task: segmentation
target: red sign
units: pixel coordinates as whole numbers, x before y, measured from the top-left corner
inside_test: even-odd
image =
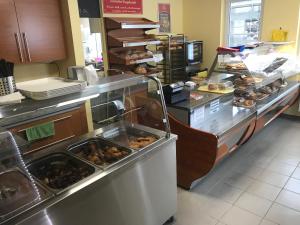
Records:
[[[104,13],[119,14],[142,14],[143,12],[143,0],[103,0],[103,7]]]
[[[159,32],[164,33],[170,33],[171,31],[171,21],[170,8],[170,4],[158,4],[159,15],[159,19],[160,27]]]

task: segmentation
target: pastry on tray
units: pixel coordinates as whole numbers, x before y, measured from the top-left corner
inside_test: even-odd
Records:
[[[245,64],[243,63],[230,63],[232,64],[227,64],[225,68],[228,70],[246,70],[247,68]]]
[[[234,83],[236,87],[237,86],[248,86],[255,85],[255,82],[254,78],[246,76],[245,77],[241,76],[240,78],[235,79]]]
[[[214,90],[218,90],[218,84],[214,83],[210,83],[209,85],[208,83],[208,90],[213,91]]]
[[[242,98],[234,98],[233,105],[238,107],[249,108],[253,108],[256,104],[254,100]]]

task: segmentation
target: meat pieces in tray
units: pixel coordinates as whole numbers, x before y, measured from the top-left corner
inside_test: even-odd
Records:
[[[111,143],[101,139],[93,139],[70,149],[68,150],[79,157],[89,161],[90,162],[98,166],[100,166],[105,167],[118,161],[131,154],[131,151],[122,147],[117,146]]]
[[[58,154],[53,154],[49,155],[30,164],[28,168],[30,172],[34,176],[47,186],[51,188],[51,189],[60,190],[64,189],[70,186],[87,177],[95,172],[95,168],[75,158],[65,154],[61,153],[56,153]]]
[[[139,150],[146,147],[160,139],[160,137],[148,132],[135,128],[128,126],[125,126],[121,127],[117,128],[119,129],[114,129],[113,128],[114,132],[110,133],[112,131],[107,131],[107,135],[106,133],[102,134],[111,141],[125,147],[135,150]]]
[[[135,150],[138,150],[147,146],[155,142],[156,140],[157,142],[157,138],[153,136],[139,137],[135,137],[133,136],[129,138],[129,147]]]

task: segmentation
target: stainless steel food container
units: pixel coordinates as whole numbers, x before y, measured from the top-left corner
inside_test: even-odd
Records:
[[[59,194],[73,187],[78,183],[82,182],[87,179],[88,179],[88,177],[96,172],[96,167],[93,167],[92,165],[85,162],[79,159],[68,154],[61,152],[57,152],[59,153],[55,153],[48,155],[47,155],[32,162],[27,166],[28,170],[32,175],[35,179],[39,181],[41,185],[42,185],[46,188],[52,192],[56,194]],[[73,183],[70,183],[68,187],[62,188],[58,188],[52,187],[44,182],[43,180],[39,179],[38,172],[39,174],[39,169],[51,164],[58,164],[67,163],[67,162],[72,164],[72,166],[77,168],[81,167],[85,169],[85,170],[89,172],[89,175]]]
[[[161,139],[161,137],[152,133],[139,129],[127,125],[125,126],[115,127],[104,132],[101,136],[111,141],[112,142],[131,149],[134,151],[141,151],[147,147],[157,142]],[[134,138],[147,137],[147,136],[151,136],[157,139],[156,141],[150,144],[145,147],[138,149],[138,150],[130,148],[130,140]]]
[[[97,167],[104,170],[109,168],[119,163],[130,156],[133,152],[132,150],[121,146],[117,144],[111,142],[107,140],[106,140],[99,137],[95,138],[89,139],[83,142],[75,144],[75,145],[69,147],[68,150],[70,153],[82,160],[92,164]],[[106,147],[115,147],[122,151],[125,151],[129,154],[120,159],[118,159],[114,162],[108,163],[106,163],[102,165],[98,165],[92,162],[85,158],[78,155],[84,146],[89,145],[87,144],[94,143],[96,144],[98,148],[104,149]]]

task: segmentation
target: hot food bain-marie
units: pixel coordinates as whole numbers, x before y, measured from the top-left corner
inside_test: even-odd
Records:
[[[122,75],[106,78],[93,86],[88,87],[88,94],[96,97],[95,105],[92,101],[93,119],[95,130],[82,136],[69,139],[39,151],[28,153],[18,149],[12,135],[0,136],[0,225],[18,224],[23,225],[37,225],[44,224],[58,225],[65,224],[80,225],[84,224],[98,225],[100,220],[102,224],[143,225],[163,224],[176,213],[176,136],[170,134],[168,119],[160,82],[155,78],[149,78],[142,76],[130,76]],[[58,107],[62,102],[54,103],[56,99],[51,99],[52,107]],[[144,208],[154,209],[145,215]],[[61,101],[65,104],[71,100],[69,99]],[[105,116],[97,118],[97,113]],[[150,197],[151,202],[147,201]]]

